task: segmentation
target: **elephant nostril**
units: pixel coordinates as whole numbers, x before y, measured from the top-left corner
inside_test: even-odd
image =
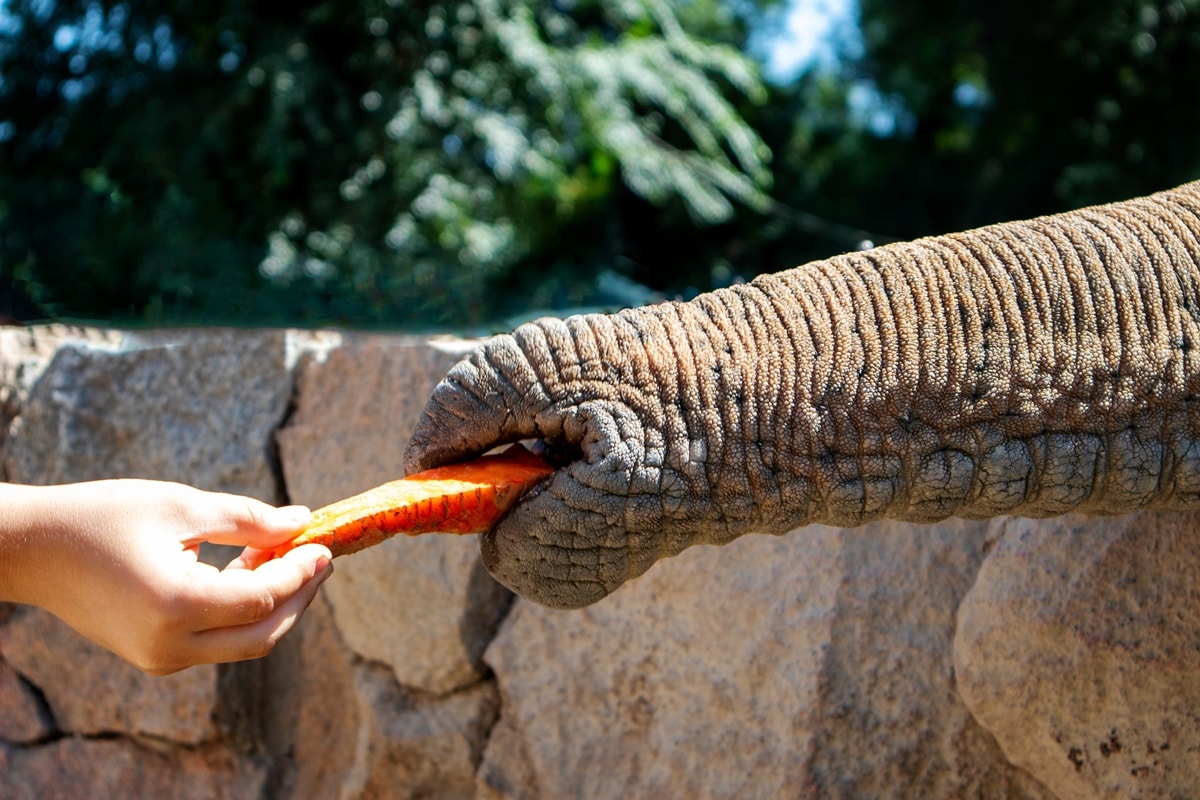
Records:
[[[531,440],[522,440],[521,443],[531,452],[544,460],[550,460],[552,455],[550,446],[542,439],[533,439]]]
[[[583,459],[583,452],[581,447],[578,443],[574,443],[563,440],[552,440],[536,439],[524,443],[527,448],[557,469]]]

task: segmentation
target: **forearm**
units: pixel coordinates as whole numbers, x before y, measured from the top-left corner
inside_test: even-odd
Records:
[[[7,602],[36,603],[47,589],[45,582],[54,571],[53,567],[56,551],[60,560],[57,569],[63,569],[62,560],[68,551],[54,543],[64,535],[63,515],[69,511],[63,504],[67,500],[60,487],[30,486],[0,483],[0,599]]]

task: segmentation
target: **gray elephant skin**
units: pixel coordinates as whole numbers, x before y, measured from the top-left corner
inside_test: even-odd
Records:
[[[520,595],[551,607],[574,608],[596,602],[665,557],[698,543],[724,544],[746,533],[783,533],[811,523],[853,527],[879,518],[931,523],[952,516],[977,519],[1005,515],[1117,514],[1145,508],[1189,510],[1200,503],[1200,181],[1135,200],[841,255],[679,302],[533,322],[484,343],[437,385],[405,453],[409,471],[460,460],[507,441],[544,439],[563,465],[480,541],[484,563],[495,577]]]

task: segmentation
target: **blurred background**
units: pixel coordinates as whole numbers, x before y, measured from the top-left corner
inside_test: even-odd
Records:
[[[0,316],[12,320],[70,319],[132,325],[218,324],[377,327],[485,332],[552,308],[613,307],[703,291],[854,248],[1135,196],[1200,177],[1200,0],[1012,0],[1002,3],[889,0],[471,0],[435,3],[398,0],[326,0],[322,2],[0,0]]]

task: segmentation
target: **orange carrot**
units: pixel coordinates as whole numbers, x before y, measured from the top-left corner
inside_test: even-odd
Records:
[[[345,555],[375,545],[396,534],[414,535],[431,532],[468,534],[482,532],[491,528],[528,488],[552,475],[553,467],[517,443],[501,454],[483,456],[468,462],[436,468],[387,483],[316,510],[309,526],[292,541],[275,549],[273,555],[278,556],[303,544],[316,542],[327,545],[334,556]]]

